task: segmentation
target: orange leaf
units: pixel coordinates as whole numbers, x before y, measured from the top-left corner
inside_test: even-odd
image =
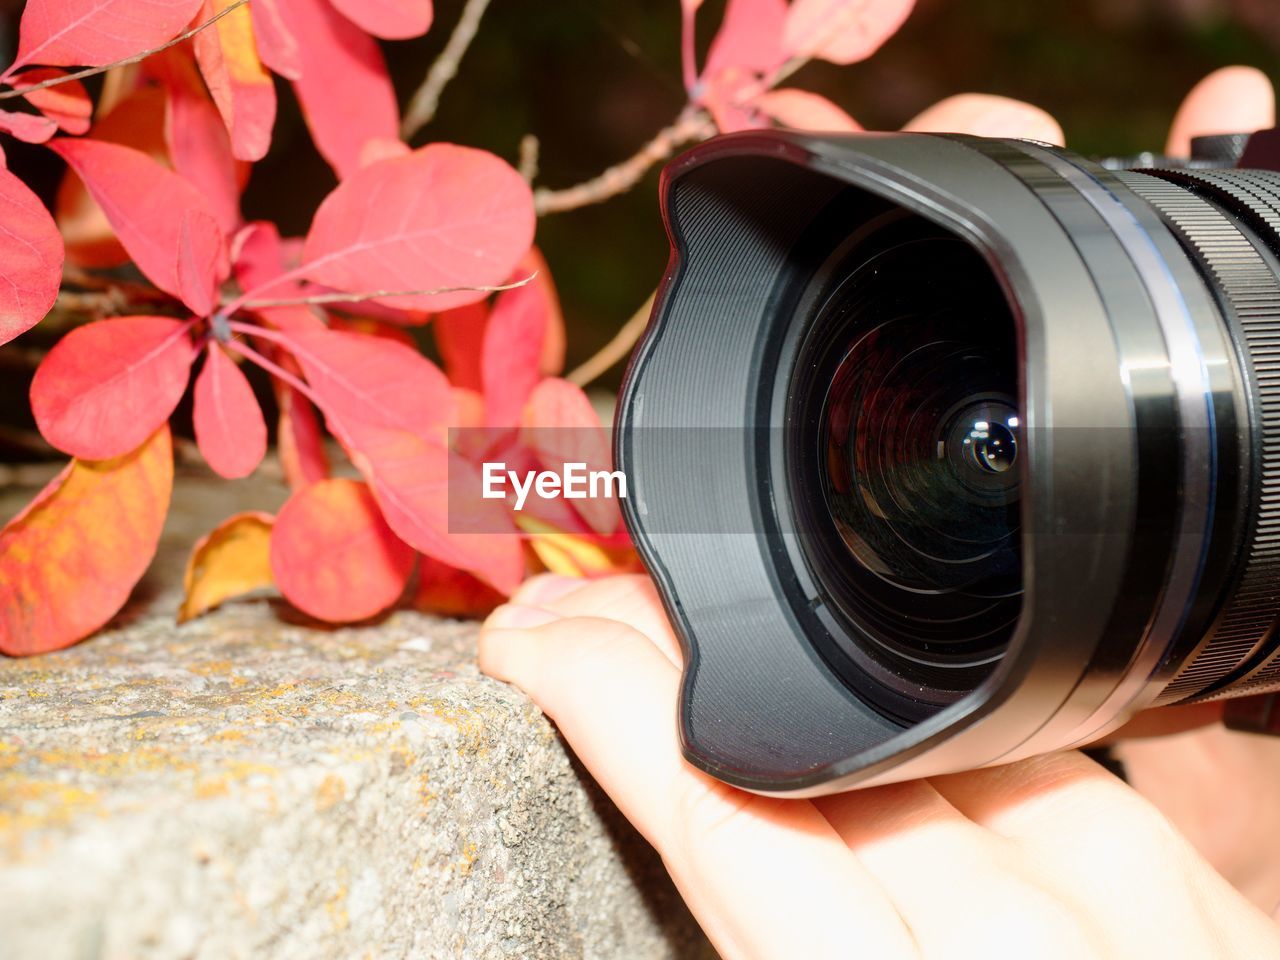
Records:
[[[330,473],[329,461],[315,408],[308,399],[291,386],[274,379],[279,415],[277,431],[277,452],[290,488],[296,490],[328,477]]]
[[[275,88],[271,77],[258,56],[252,15],[247,6],[241,6],[219,19],[212,29],[203,30],[194,37],[194,49],[201,72],[230,134],[233,153],[237,159],[252,161],[260,160],[269,149],[276,108]],[[230,7],[232,0],[206,0],[201,16],[206,19]]]
[[[10,655],[29,655],[60,649],[75,643],[105,624],[123,606],[154,555],[168,507],[172,488],[173,466],[169,430],[165,424],[135,451],[113,460],[90,462],[74,460],[17,516],[0,531],[0,652]]]
[[[833,102],[817,94],[797,89],[778,89],[763,93],[755,99],[754,105],[781,125],[792,129],[825,132],[859,132],[862,127]]]
[[[550,571],[561,575],[591,578],[621,573],[638,571],[641,567],[638,557],[631,546],[604,545],[596,538],[562,531],[527,514],[521,514],[516,517],[516,524],[529,535],[528,542],[540,562]]]
[[[177,619],[181,623],[199,616],[232,598],[274,585],[269,560],[269,544],[274,516],[261,512],[245,512],[230,517],[196,543],[189,558],[184,577],[184,599]]]
[[[915,0],[796,0],[788,9],[784,33],[784,45],[790,56],[824,59],[834,63],[845,65],[866,59],[897,31],[913,9]]]
[[[397,601],[413,570],[415,552],[391,532],[366,484],[355,480],[336,478],[315,483],[295,493],[280,512],[271,535],[270,564],[277,585],[288,600],[309,615],[331,622],[346,622],[369,618]]]
[[[504,596],[470,573],[450,566],[426,555],[420,555],[419,560],[419,580],[413,595],[412,606],[419,611],[457,618],[479,618],[485,616],[505,600]]]

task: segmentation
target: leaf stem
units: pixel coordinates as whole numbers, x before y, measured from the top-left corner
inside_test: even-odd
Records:
[[[240,354],[280,380],[299,392],[319,408],[323,409],[316,396],[307,384],[299,378],[264,356],[243,340],[234,339],[225,343],[226,347]],[[262,335],[260,328],[249,327],[253,335]]]
[[[100,66],[87,68],[27,86],[0,92],[0,100],[23,96],[30,92],[84,79],[121,67],[136,63],[189,39],[248,2],[250,0],[237,0],[211,17],[160,46],[148,49],[124,59]],[[13,62],[0,76],[0,81],[14,86],[14,72],[27,65],[29,58]]]
[[[456,76],[460,62],[476,34],[482,17],[491,0],[467,0],[459,19],[443,50],[432,64],[422,83],[408,103],[401,127],[402,140],[409,141],[435,116],[444,87]]]

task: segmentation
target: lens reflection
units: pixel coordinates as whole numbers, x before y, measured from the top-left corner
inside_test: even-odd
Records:
[[[810,318],[791,384],[795,430],[792,491],[804,549],[830,608],[851,624],[852,645],[844,651],[907,699],[944,704],[972,687],[1002,654],[1019,615],[1022,589],[1020,515],[1026,444],[1024,418],[1018,408],[1017,339],[1007,302],[984,261],[965,243],[914,222],[893,226],[847,255]]]

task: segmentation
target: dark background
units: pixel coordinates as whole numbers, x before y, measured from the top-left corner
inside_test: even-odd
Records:
[[[1177,102],[1200,77],[1219,66],[1243,62],[1280,76],[1280,5],[1270,0],[921,0],[905,27],[867,62],[846,67],[814,62],[788,83],[829,96],[868,128],[895,128],[930,104],[953,93],[975,90],[1028,100],[1057,116],[1072,147],[1089,155],[1161,148]],[[520,138],[532,132],[542,143],[538,186],[568,187],[629,156],[680,111],[679,0],[625,0],[605,4],[584,0],[493,0],[458,76],[446,90],[437,117],[414,141],[446,140],[484,147],[515,162]],[[667,253],[655,201],[656,170],[634,191],[605,204],[543,218],[537,235],[560,289],[569,330],[569,366],[591,356],[641,304],[661,274]],[[274,219],[287,233],[302,234],[317,203],[334,185],[333,175],[312,148],[289,91],[283,84],[273,150],[254,170],[243,201],[246,217]],[[462,0],[437,0],[435,25],[425,39],[384,45],[402,104],[417,86],[457,20]],[[0,423],[27,424],[23,366],[0,355]],[[13,169],[48,194],[61,172],[48,151],[5,143]],[[1,3],[0,46],[12,50],[21,3]],[[699,15],[700,45],[706,50],[724,3],[708,0]],[[617,384],[617,368],[602,383]]]

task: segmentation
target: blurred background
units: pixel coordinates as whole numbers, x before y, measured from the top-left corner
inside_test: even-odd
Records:
[[[1280,78],[1280,4],[1272,0],[1079,0],[1014,4],[1006,0],[920,0],[905,27],[868,61],[845,68],[818,62],[805,67],[789,84],[825,94],[870,129],[893,129],[942,97],[970,90],[1024,99],[1051,112],[1064,127],[1069,146],[1086,154],[1125,154],[1161,147],[1178,101],[1201,76],[1222,65],[1244,63]],[[559,1],[493,0],[458,75],[445,91],[438,114],[414,143],[443,140],[484,147],[515,163],[521,137],[534,133],[541,145],[537,185],[555,188],[576,184],[632,154],[681,110],[678,0]],[[634,191],[604,204],[542,218],[537,235],[559,288],[568,327],[569,368],[592,355],[631,316],[656,285],[666,261],[666,244],[656,208],[656,169]],[[312,147],[290,92],[282,85],[274,143],[268,158],[256,165],[243,200],[245,216],[276,220],[287,233],[302,234],[318,202],[334,185],[333,175]],[[32,426],[25,401],[30,359],[19,354],[40,348],[38,337],[28,336],[0,351],[0,459],[31,459],[34,451],[12,441]],[[457,20],[462,0],[436,0],[436,22],[426,39],[383,45],[403,104],[417,86]],[[60,164],[46,150],[5,141],[11,168],[50,198],[61,174]],[[1,2],[0,45],[11,59],[21,2]],[[699,15],[700,46],[705,53],[723,9],[723,0],[707,0]],[[599,382],[616,387],[620,364]]]

